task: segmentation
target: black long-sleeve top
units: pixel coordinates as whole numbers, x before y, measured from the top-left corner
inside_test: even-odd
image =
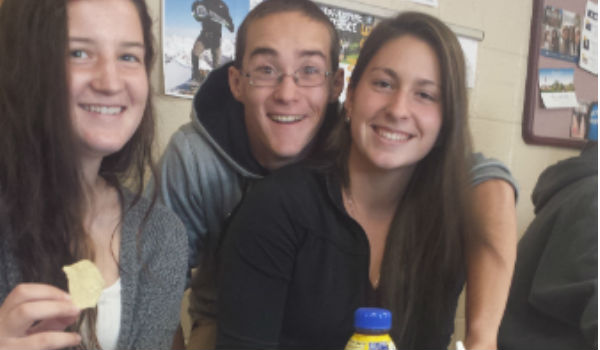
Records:
[[[353,313],[359,306],[379,306],[376,290],[372,289],[369,279],[369,244],[363,228],[347,214],[342,204],[341,187],[332,177],[296,164],[279,171],[257,184],[244,200],[227,230],[221,258],[217,348],[343,348],[353,332]],[[428,336],[417,341],[420,348],[446,348],[453,330],[455,304],[446,317],[445,327],[419,332]],[[457,278],[453,301],[457,300],[464,281],[464,275]]]

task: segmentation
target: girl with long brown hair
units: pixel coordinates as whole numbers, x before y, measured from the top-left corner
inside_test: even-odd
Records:
[[[149,75],[154,55],[150,19],[144,0],[4,0],[0,10],[0,148],[0,348],[58,348],[76,346],[109,349],[169,347],[177,324],[185,280],[187,242],[183,227],[175,215],[141,196],[145,170],[152,167],[152,146],[155,125],[152,109]],[[82,259],[93,260],[106,283],[97,308],[77,310],[66,292],[66,278],[60,268]]]

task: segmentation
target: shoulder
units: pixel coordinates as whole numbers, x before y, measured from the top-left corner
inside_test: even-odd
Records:
[[[296,165],[287,166],[275,171],[255,184],[242,201],[239,212],[243,216],[250,220],[261,218],[265,225],[276,225],[282,221],[307,222],[314,217],[327,201],[327,194],[324,176],[318,172],[297,163]]]
[[[205,130],[199,130],[203,127],[197,123],[187,123],[174,133],[159,163],[159,171],[160,181],[165,183],[170,188],[179,188],[183,190],[190,187],[205,186],[217,183],[234,181],[234,177],[239,173],[243,173],[234,161],[229,158],[220,147],[210,140]]]
[[[518,183],[511,173],[508,167],[501,161],[493,158],[489,158],[480,153],[474,153],[472,156],[472,166],[470,171],[471,177],[471,186],[474,187],[486,181],[496,179],[505,181],[514,189],[515,195],[515,201],[518,197],[519,189]]]
[[[172,136],[165,150],[163,158],[169,160],[175,158],[184,163],[193,162],[200,158],[210,157],[215,153],[210,143],[206,140],[206,136],[197,129],[197,127],[191,122],[180,127]]]

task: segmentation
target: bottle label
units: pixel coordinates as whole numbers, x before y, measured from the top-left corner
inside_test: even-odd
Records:
[[[345,348],[345,350],[397,350],[391,338],[388,334],[381,335],[377,335],[357,334],[355,333],[350,339]]]

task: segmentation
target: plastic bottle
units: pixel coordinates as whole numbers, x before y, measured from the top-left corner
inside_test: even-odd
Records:
[[[354,327],[355,332],[346,345],[345,350],[396,350],[396,347],[388,333],[391,328],[391,311],[380,308],[360,308],[355,311]]]
[[[588,119],[588,129],[587,127],[588,132],[587,139],[593,141],[597,141],[598,139],[598,109],[597,102],[593,102],[590,106],[587,119]]]

